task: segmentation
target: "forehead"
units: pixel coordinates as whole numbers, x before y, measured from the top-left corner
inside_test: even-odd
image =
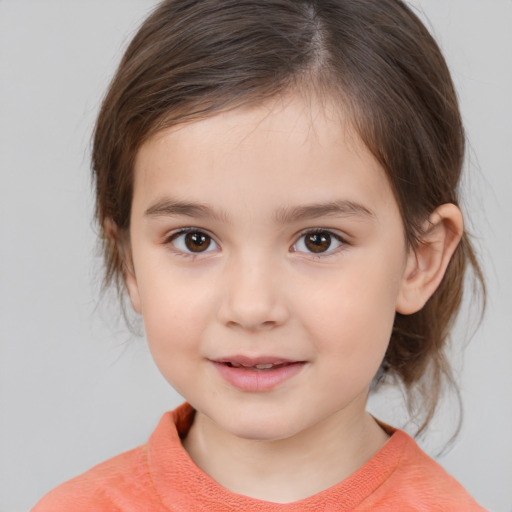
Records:
[[[303,203],[307,197],[317,202],[345,199],[360,202],[364,199],[368,202],[389,202],[393,196],[385,173],[344,116],[342,109],[326,102],[321,102],[312,97],[288,95],[257,106],[242,107],[217,114],[207,118],[163,130],[146,141],[139,150],[135,164],[134,203],[153,201],[166,195],[194,201],[221,203],[226,207],[244,200],[260,204],[260,210],[272,202]]]

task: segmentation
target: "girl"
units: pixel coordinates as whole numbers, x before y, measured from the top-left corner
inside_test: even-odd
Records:
[[[443,469],[421,451],[408,435],[380,422],[365,411],[368,393],[389,381],[405,387],[411,404],[421,398],[425,427],[433,415],[443,382],[451,377],[444,355],[445,343],[461,301],[465,269],[469,263],[482,278],[458,208],[457,190],[464,152],[464,135],[452,81],[436,43],[410,9],[398,0],[166,0],[147,19],[127,49],[102,106],[96,125],[93,153],[97,208],[106,264],[105,284],[116,284],[143,320],[149,347],[162,374],[188,402],[164,416],[146,445],[117,457],[62,485],[40,501],[34,511],[349,510],[483,510]]]

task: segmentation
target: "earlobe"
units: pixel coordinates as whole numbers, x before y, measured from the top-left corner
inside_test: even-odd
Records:
[[[141,305],[139,289],[134,267],[129,238],[127,236],[120,245],[121,255],[123,263],[123,277],[128,295],[133,308],[135,312],[141,314]]]
[[[131,263],[125,262],[124,278],[127,291],[133,308],[135,312],[141,314],[141,304],[139,291],[136,277]]]
[[[140,297],[132,260],[129,237],[122,234],[114,221],[110,218],[106,218],[103,225],[105,234],[117,251],[122,265],[122,274],[128,295],[133,308],[137,313],[141,313]]]
[[[396,304],[396,312],[406,315],[415,313],[421,309],[439,286],[443,278],[449,263],[462,237],[464,230],[463,218],[460,209],[455,205],[450,203],[439,206],[430,216],[423,226],[423,231],[420,235],[417,247],[411,248],[408,255],[404,273]]]

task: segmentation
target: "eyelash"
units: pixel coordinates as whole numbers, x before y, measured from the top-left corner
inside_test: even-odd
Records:
[[[218,244],[210,234],[204,230],[199,228],[189,227],[191,228],[184,228],[170,234],[164,241],[164,245],[173,245],[176,253],[177,254],[184,257],[190,257],[194,258],[201,255],[213,251],[209,248],[213,242],[218,248]],[[191,251],[184,250],[176,247],[175,242],[181,237],[189,234],[198,234],[203,235],[208,238],[210,242],[208,245],[207,250],[195,252]]]
[[[297,239],[290,249],[290,252],[296,252],[310,255],[316,259],[330,256],[340,251],[344,246],[348,245],[347,241],[338,234],[328,229],[319,228],[307,229],[300,233]],[[211,249],[211,244],[213,244],[218,248],[218,244],[208,232],[199,228],[189,227],[191,228],[185,228],[170,234],[164,241],[164,245],[173,245],[176,253],[183,257],[190,257],[194,258],[206,253],[212,252],[216,249]],[[190,234],[204,235],[210,242],[205,250],[196,252],[177,247],[175,243],[179,238]],[[307,236],[313,236],[316,235],[326,235],[329,241],[329,249],[317,252],[305,250],[297,250],[296,246]],[[338,246],[333,249],[330,248],[333,242],[338,243]]]
[[[339,245],[333,249],[329,248],[328,250],[316,253],[312,251],[299,251],[295,249],[291,252],[299,252],[310,255],[317,259],[330,256],[339,252],[344,246],[348,245],[347,241],[341,236],[335,232],[328,229],[320,228],[316,228],[314,229],[309,229],[301,232],[297,240],[292,247],[295,247],[303,239],[307,236],[322,235],[327,235],[330,240],[330,246],[333,242],[337,242]]]

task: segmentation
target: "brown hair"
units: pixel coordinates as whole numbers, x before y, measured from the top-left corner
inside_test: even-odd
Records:
[[[421,241],[421,226],[435,208],[444,203],[458,204],[457,190],[464,157],[465,138],[454,87],[443,56],[431,35],[410,9],[400,0],[167,0],[161,3],[143,24],[128,47],[102,105],[94,133],[93,166],[97,194],[96,215],[101,229],[106,268],[105,285],[116,283],[119,291],[123,292],[123,261],[118,238],[128,232],[133,188],[133,160],[142,143],[162,128],[204,117],[242,105],[260,102],[290,90],[300,90],[333,98],[347,114],[358,134],[386,171],[401,210],[407,241],[413,245]],[[420,432],[433,416],[444,381],[454,383],[444,352],[449,333],[461,303],[465,271],[469,262],[483,288],[482,275],[466,232],[440,286],[422,310],[410,316],[397,314],[388,350],[374,384],[376,388],[389,379],[404,385],[411,408],[419,403],[424,416]]]

